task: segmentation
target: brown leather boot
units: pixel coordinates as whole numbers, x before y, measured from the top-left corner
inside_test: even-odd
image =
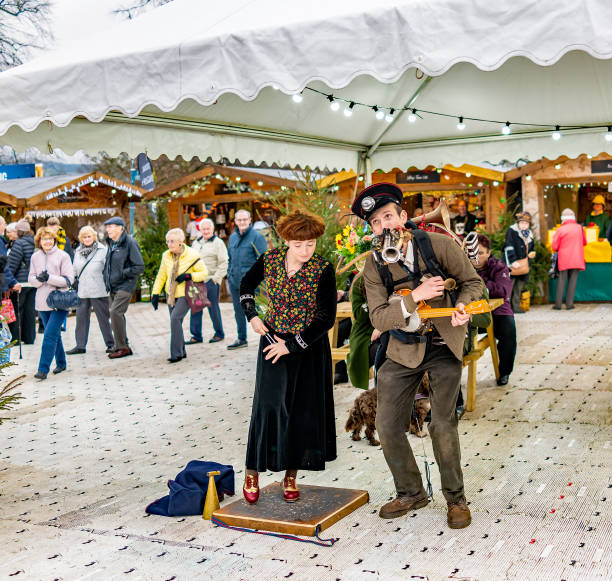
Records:
[[[450,528],[455,529],[460,529],[469,526],[471,522],[471,515],[465,499],[455,502],[449,502],[448,504],[447,521]]]
[[[408,513],[409,511],[421,508],[427,505],[429,501],[425,490],[422,490],[415,495],[410,496],[406,495],[398,496],[393,500],[382,506],[379,512],[379,517],[387,519],[394,518],[402,516]]]

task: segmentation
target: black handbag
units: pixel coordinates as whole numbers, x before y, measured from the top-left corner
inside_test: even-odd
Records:
[[[55,310],[69,310],[78,306],[81,301],[76,290],[75,290],[68,277],[64,276],[68,284],[68,289],[63,291],[58,289],[51,291],[47,298],[47,306]]]

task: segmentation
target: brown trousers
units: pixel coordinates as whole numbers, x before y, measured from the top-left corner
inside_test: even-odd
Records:
[[[437,346],[429,345],[421,366],[411,369],[387,359],[378,372],[378,395],[376,427],[386,461],[392,473],[398,495],[415,495],[423,489],[422,478],[406,434],[417,389],[425,372],[429,370],[430,386],[431,421],[429,428],[435,458],[439,468],[443,493],[448,503],[464,499],[463,477],[460,463],[461,457],[455,410],[460,384],[462,365],[445,345]]]

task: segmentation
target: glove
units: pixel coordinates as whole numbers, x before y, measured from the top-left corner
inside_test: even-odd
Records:
[[[178,275],[176,279],[175,279],[177,283],[182,283],[188,280],[191,280],[191,274],[187,273],[183,273],[183,274]]]
[[[49,275],[47,271],[45,270],[38,275],[36,277],[37,280],[43,283],[48,281],[49,279]]]
[[[154,310],[158,310],[159,299],[159,295],[157,294],[151,296],[151,303],[154,309]]]

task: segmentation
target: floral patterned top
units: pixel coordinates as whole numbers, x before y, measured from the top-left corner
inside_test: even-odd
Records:
[[[293,277],[288,277],[285,264],[287,247],[271,249],[261,256],[242,280],[240,291],[240,298],[243,309],[249,321],[257,315],[254,299],[254,291],[260,283],[265,280],[269,300],[265,320],[267,326],[277,333],[294,334],[300,347],[305,349],[309,342],[303,338],[313,339],[333,326],[336,299],[335,278],[332,265],[324,258],[316,254],[298,270]]]

